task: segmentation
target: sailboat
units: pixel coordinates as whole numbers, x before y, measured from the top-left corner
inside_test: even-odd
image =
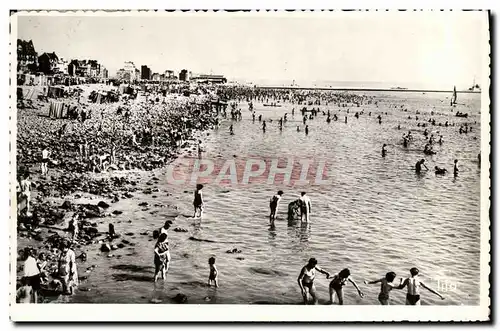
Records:
[[[481,90],[480,86],[477,83],[476,85],[475,76],[474,79],[472,87],[469,88],[469,91],[476,92],[480,92]]]
[[[456,86],[454,86],[453,94],[452,98],[450,102],[450,106],[455,106],[456,104],[457,97]]]

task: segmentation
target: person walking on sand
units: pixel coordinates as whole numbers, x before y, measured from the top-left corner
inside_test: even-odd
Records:
[[[306,192],[301,192],[301,198],[298,200],[300,200],[301,208],[300,207],[301,213],[301,221],[303,221],[308,222],[311,211],[311,201],[307,195],[306,196]]]
[[[24,199],[26,205],[25,210],[25,214],[29,216],[30,214],[30,209],[31,203],[30,205],[31,195],[31,189],[33,184],[29,180],[29,173],[27,172],[22,175],[22,179],[19,183],[19,194],[20,200]]]
[[[202,150],[203,152],[202,145],[202,141],[200,140],[198,140],[197,148],[198,154],[198,158],[201,159],[202,157]]]
[[[171,226],[172,225],[172,221],[171,220],[167,220],[166,222],[165,220],[164,226],[160,228],[158,233],[159,233],[160,236],[163,232],[164,233],[167,235],[168,238],[168,230]]]
[[[270,222],[272,222],[275,220],[277,212],[279,201],[280,201],[283,194],[283,191],[279,190],[276,195],[273,196],[270,200]]]
[[[76,256],[74,251],[70,247],[70,242],[66,239],[60,244],[61,253],[59,257],[58,264],[58,273],[62,281],[64,294],[73,295],[74,287],[78,286],[78,276],[76,262]]]
[[[406,300],[406,305],[421,305],[420,296],[420,287],[422,287],[441,298],[442,301],[445,298],[439,293],[433,289],[429,287],[419,280],[418,273],[419,275],[419,269],[413,266],[410,270],[411,277],[405,279],[396,289],[402,289],[407,286],[408,290]]]
[[[194,193],[194,199],[193,203],[194,207],[194,212],[193,219],[197,217],[198,210],[199,212],[199,218],[201,218],[203,213],[203,204],[204,206],[203,196],[202,192],[203,186],[202,184],[197,184],[196,189]]]
[[[346,285],[347,281],[351,282],[358,292],[359,295],[362,299],[364,295],[356,283],[351,277],[350,269],[345,268],[337,274],[332,277],[334,279],[330,282],[329,286],[330,304],[333,304],[334,302],[333,294],[335,293],[338,299],[339,305],[343,305],[344,300],[343,293],[343,287]]]
[[[162,233],[159,237],[154,249],[154,259],[155,269],[154,282],[156,282],[161,274],[163,280],[166,280],[166,274],[168,271],[171,257],[170,256],[169,247],[166,234]]]
[[[314,285],[314,281],[316,276],[316,271],[326,275],[329,279],[330,273],[317,266],[318,261],[314,258],[310,258],[307,264],[302,268],[297,280],[303,297],[304,303],[306,306],[309,302],[308,294],[312,297],[312,301],[315,306],[318,302],[316,290]]]
[[[32,289],[31,293],[32,295],[32,302],[36,304],[38,301],[38,292],[41,288],[41,280],[40,271],[38,267],[37,262],[35,258],[36,253],[34,249],[27,247],[24,251],[26,259],[24,263],[24,277],[27,281],[27,283]]]
[[[215,257],[210,257],[208,261],[210,267],[210,271],[208,279],[208,286],[211,286],[213,282],[216,288],[220,287],[218,285],[218,271],[215,264]]]
[[[370,284],[374,284],[381,283],[381,287],[380,292],[378,299],[381,305],[389,305],[389,293],[392,289],[397,288],[402,284],[402,278],[399,285],[394,285],[393,282],[396,277],[396,273],[391,271],[386,274],[384,278],[382,278],[372,281],[366,281],[365,279],[364,283],[368,285]]]
[[[46,146],[45,146],[42,151],[41,164],[41,172],[42,176],[43,176],[47,175],[48,171],[48,167],[50,151],[48,147]]]

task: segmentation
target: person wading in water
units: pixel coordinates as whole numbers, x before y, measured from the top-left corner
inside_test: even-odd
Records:
[[[328,279],[330,273],[324,270],[317,266],[317,260],[314,258],[310,258],[307,265],[302,268],[298,278],[298,283],[303,297],[304,303],[306,306],[309,302],[308,298],[308,294],[311,295],[313,304],[316,305],[318,302],[316,291],[316,289],[314,285],[314,281],[316,276],[316,271],[326,275]]]

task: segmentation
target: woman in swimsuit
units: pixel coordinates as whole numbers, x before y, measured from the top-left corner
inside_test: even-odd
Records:
[[[396,288],[400,285],[402,284],[402,280],[401,280],[399,285],[397,286],[393,284],[393,282],[396,276],[396,273],[392,272],[388,272],[385,277],[377,280],[371,281],[364,281],[365,284],[375,284],[380,282],[381,284],[381,290],[378,299],[382,306],[383,305],[389,305],[389,293],[392,289]]]
[[[420,286],[426,289],[432,293],[435,294],[441,298],[442,301],[445,298],[441,294],[425,285],[425,284],[418,279],[419,270],[415,267],[410,269],[411,277],[404,280],[397,288],[402,290],[406,285],[408,288],[406,299],[406,305],[420,305]]]
[[[360,297],[362,298],[365,295],[361,291],[358,286],[355,282],[350,276],[350,270],[346,268],[339,272],[337,275],[333,276],[333,280],[331,281],[329,286],[330,304],[333,304],[334,300],[333,297],[334,291],[337,296],[339,301],[339,305],[343,305],[343,287],[346,285],[347,281],[351,282],[357,290]]]
[[[314,285],[314,280],[316,275],[316,271],[325,274],[329,279],[330,274],[326,271],[317,266],[317,260],[314,258],[310,258],[307,265],[303,267],[298,278],[298,283],[304,300],[304,304],[308,304],[309,300],[308,299],[308,293],[310,294],[313,300],[313,304],[317,304],[318,301],[316,293],[316,289]]]
[[[197,184],[196,189],[196,191],[194,193],[194,199],[193,203],[194,207],[194,214],[193,218],[196,218],[197,213],[199,210],[199,215],[200,219],[202,217],[203,209],[203,198],[202,191],[203,185],[201,184]]]

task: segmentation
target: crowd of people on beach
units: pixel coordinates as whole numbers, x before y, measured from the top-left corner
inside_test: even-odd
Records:
[[[214,112],[209,101],[198,105],[187,101],[172,100],[160,102],[154,98],[142,103],[120,102],[114,105],[89,104],[89,115],[59,122],[54,130],[53,120],[43,118],[38,121],[26,120],[30,115],[20,118],[18,141],[18,163],[20,167],[18,173],[18,201],[25,202],[22,211],[28,217],[32,207],[30,203],[33,184],[30,180],[30,171],[23,168],[30,164],[39,163],[41,178],[47,178],[50,167],[59,171],[102,172],[117,170],[142,169],[147,170],[163,166],[195,131],[219,126],[220,118],[232,121],[242,121],[242,113],[237,102],[248,102],[253,122],[259,121],[265,133],[269,123],[277,122],[280,132],[288,120],[288,112],[277,120],[256,115],[253,106],[254,102],[268,103],[275,107],[282,102],[291,102],[300,111],[305,135],[311,131],[308,123],[321,115],[326,116],[327,123],[338,121],[339,116],[327,110],[320,110],[319,105],[346,108],[345,114],[350,114],[350,107],[357,108],[367,105],[378,107],[378,101],[374,97],[336,92],[314,91],[296,91],[235,87],[224,87],[216,90],[220,100],[234,100],[230,105],[230,119],[225,108]],[[317,266],[317,259],[311,258],[298,277],[298,283],[305,304],[318,302],[314,282],[317,271],[331,279],[329,287],[330,304],[334,302],[335,294],[340,305],[344,303],[343,287],[349,282],[356,288],[360,297],[364,295],[347,268],[334,275]],[[48,280],[44,253],[37,254],[33,247],[25,250],[24,274],[18,293],[19,302],[37,302],[37,293]],[[70,295],[78,284],[75,252],[70,248],[78,234],[78,218],[70,222],[70,239],[60,242],[57,273],[60,284],[51,284],[53,288],[60,287],[63,293]],[[378,300],[383,305],[389,304],[389,292],[393,289],[408,289],[406,304],[411,305],[420,305],[420,288],[424,288],[444,299],[441,295],[418,279],[419,270],[415,267],[410,270],[411,276],[395,285],[396,274],[391,271],[385,277],[372,281],[365,281],[365,284],[382,284]],[[168,221],[156,232],[154,250],[154,283],[161,278],[166,280],[171,260],[171,255],[168,239],[168,230],[173,223]],[[310,222],[312,203],[306,192],[301,192],[299,198],[288,206],[288,218],[299,216],[301,222]],[[204,211],[203,185],[197,184],[193,199],[194,219],[202,219]],[[436,137],[426,129],[423,134],[426,142],[423,152],[426,156],[435,154],[431,147],[435,144],[443,144],[443,135],[436,131]],[[216,256],[209,256],[208,285],[219,287],[219,272],[215,264]],[[285,192],[281,190],[270,198],[270,224],[274,224],[281,199]],[[410,129],[403,137],[402,145],[405,149],[415,140]],[[424,158],[415,163],[415,173],[421,173],[426,166]],[[442,125],[431,118],[427,123],[418,123],[420,127]],[[466,123],[460,127],[460,133],[471,132],[472,128]],[[388,157],[387,143],[382,145],[381,157]],[[31,134],[41,130],[43,134],[41,138],[34,140]],[[435,165],[435,173],[441,175],[448,171]],[[198,158],[202,157],[202,141],[198,139]],[[454,160],[453,174],[458,175],[458,160]],[[356,119],[365,114],[364,109],[353,113]],[[375,118],[381,126],[383,120],[382,113]],[[232,123],[229,128],[230,135],[236,135]],[[444,127],[456,125],[445,122]],[[408,111],[402,105],[399,111]],[[294,106],[290,115],[296,115]],[[297,125],[297,133],[302,130]],[[480,152],[477,159],[480,164]]]

